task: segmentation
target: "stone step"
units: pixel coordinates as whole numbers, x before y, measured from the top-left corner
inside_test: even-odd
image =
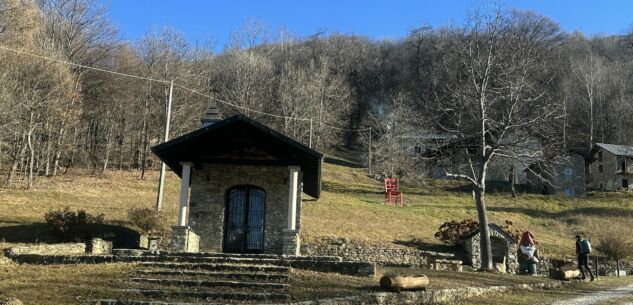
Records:
[[[162,255],[160,256],[143,256],[142,261],[149,262],[166,262],[211,263],[251,264],[264,265],[269,265],[288,266],[290,262],[279,259],[243,257],[207,257],[185,256]]]
[[[197,258],[206,257],[224,258],[228,257],[237,258],[244,258],[267,259],[278,259],[283,258],[283,256],[274,254],[244,254],[226,253],[204,252],[160,252],[157,256],[169,256],[192,257],[199,257]],[[148,256],[157,255],[151,253],[145,253],[144,255]]]
[[[236,302],[245,301],[272,302],[290,302],[290,295],[283,293],[255,292],[206,291],[176,290],[152,289],[122,289],[121,292],[127,294],[135,294],[153,298],[176,298],[180,301],[226,301]]]
[[[109,299],[107,300],[99,300],[95,305],[227,305],[220,303],[211,303],[205,302],[201,303],[197,302],[194,303],[190,302],[172,302],[154,301],[132,300],[117,300]]]
[[[185,270],[139,270],[136,275],[143,276],[170,276],[193,277],[211,279],[218,278],[240,280],[250,280],[272,282],[287,282],[289,277],[287,274],[271,273],[273,274],[261,273],[233,272],[219,272],[207,271]]]
[[[291,286],[287,284],[276,283],[244,282],[240,281],[200,280],[165,278],[131,278],[130,281],[142,284],[166,286],[202,287],[207,288],[219,288],[217,287],[236,288],[261,289],[268,290],[282,290],[287,289]]]
[[[286,266],[266,265],[241,264],[215,263],[175,263],[153,262],[141,262],[140,265],[144,267],[150,267],[166,269],[195,270],[220,271],[244,271],[251,272],[274,273],[288,273],[291,268]]]

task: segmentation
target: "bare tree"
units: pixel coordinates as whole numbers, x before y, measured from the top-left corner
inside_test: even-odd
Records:
[[[482,236],[480,246],[483,270],[491,270],[493,265],[485,199],[487,174],[491,165],[501,159],[510,159],[528,163],[534,162],[543,157],[545,148],[533,149],[535,144],[545,145],[555,137],[556,131],[552,123],[559,112],[559,107],[548,97],[549,87],[556,77],[555,73],[546,69],[548,59],[561,41],[560,30],[556,24],[544,17],[517,11],[505,12],[498,8],[489,12],[475,11],[471,14],[465,27],[450,28],[441,32],[445,43],[442,58],[436,62],[439,78],[435,80],[436,98],[425,105],[435,130],[455,135],[457,140],[442,147],[437,156],[438,164],[442,165],[441,160],[458,157],[466,162],[463,167],[445,168],[446,175],[469,182],[472,187]]]

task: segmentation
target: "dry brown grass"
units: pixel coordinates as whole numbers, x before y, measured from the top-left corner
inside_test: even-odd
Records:
[[[407,206],[403,208],[383,206],[382,182],[368,178],[363,170],[329,164],[325,164],[323,171],[323,190],[321,199],[317,201],[306,198],[303,203],[302,234],[304,239],[308,241],[325,236],[345,237],[371,244],[388,244],[415,239],[436,244],[433,234],[443,222],[454,219],[477,218],[471,194],[457,190],[460,185],[454,182],[438,182],[425,186],[404,186],[404,198]],[[127,225],[127,212],[132,207],[154,207],[157,173],[149,172],[145,180],[140,180],[137,172],[111,172],[104,178],[93,177],[85,173],[75,173],[53,179],[42,179],[35,190],[0,190],[0,226],[41,223],[43,214],[50,209],[69,207],[73,209],[84,209],[93,214],[104,213],[107,222]],[[525,194],[520,194],[518,198],[511,198],[509,194],[499,193],[487,195],[487,204],[491,221],[501,223],[506,219],[514,221],[516,227],[528,229],[534,233],[545,253],[573,257],[574,234],[581,232],[590,237],[608,233],[598,232],[605,224],[617,222],[624,218],[633,216],[633,195],[629,193],[619,193],[591,194],[587,199],[581,199]],[[174,174],[167,176],[164,207],[175,223],[179,181]]]
[[[408,268],[378,267],[377,277],[356,277],[337,274],[323,273],[301,270],[293,270],[291,277],[291,292],[295,300],[302,301],[322,298],[341,297],[353,295],[358,295],[363,293],[385,291],[380,288],[379,279],[384,275],[392,274],[403,275],[415,275],[424,274],[430,278],[428,289],[437,289],[471,287],[484,287],[488,286],[547,282],[551,280],[542,277],[516,276],[503,274],[472,272],[435,271],[426,269]]]
[[[432,236],[442,222],[453,219],[476,218],[476,212],[470,194],[454,190],[460,185],[450,182],[439,182],[426,186],[404,187],[406,207],[402,208],[383,206],[382,183],[368,178],[361,169],[325,164],[323,174],[323,197],[317,201],[306,198],[303,204],[302,235],[307,241],[326,236],[347,237],[364,243],[393,245],[397,241],[407,241],[415,238],[427,242],[436,242]],[[93,177],[85,173],[76,173],[52,179],[42,179],[35,190],[0,190],[0,239],[9,235],[27,240],[46,239],[46,227],[40,224],[46,211],[59,208],[83,209],[93,214],[105,213],[106,222],[127,225],[127,212],[132,207],[154,207],[157,173],[149,173],[145,180],[139,180],[138,173],[114,172],[103,178]],[[517,226],[531,230],[546,253],[573,257],[573,236],[578,232],[596,236],[613,232],[616,228],[604,224],[616,224],[633,215],[633,195],[626,193],[592,194],[588,199],[572,199],[553,196],[521,195],[514,200],[507,194],[498,193],[487,196],[491,221],[498,222],[509,219]],[[0,253],[0,297],[17,296],[28,304],[81,304],[82,300],[115,296],[114,289],[121,286],[121,280],[135,267],[123,264],[89,265],[38,266],[6,264]],[[294,277],[296,293],[307,298],[318,297],[327,291],[327,296],[374,289],[378,279],[363,279],[305,272]],[[458,287],[476,284],[486,285],[518,280],[533,280],[529,277],[515,277],[475,273],[452,273],[424,271],[434,279],[430,283],[435,287]],[[174,175],[168,175],[165,193],[165,208],[175,223],[179,181]],[[10,247],[16,243],[0,243],[0,248]],[[12,226],[19,229],[5,230]]]
[[[118,295],[117,288],[123,288],[123,281],[131,271],[135,269],[135,265],[127,264],[75,265],[50,265],[46,266],[34,265],[19,265],[10,263],[0,264],[0,298],[17,297],[25,304],[50,305],[90,304],[89,300],[104,298],[112,298]]]
[[[404,196],[407,206],[403,208],[383,206],[382,184],[366,177],[361,170],[326,164],[324,171],[324,191],[321,200],[304,202],[302,231],[305,239],[309,240],[324,236],[346,237],[369,243],[392,243],[396,241],[416,239],[431,243],[436,243],[433,234],[443,222],[454,219],[476,218],[476,210],[470,193],[458,191],[460,183],[441,181],[430,185],[404,188]],[[487,194],[487,204],[490,221],[498,223],[511,219],[518,228],[527,229],[534,233],[544,253],[561,257],[573,258],[574,254],[574,236],[578,233],[583,233],[590,237],[613,232],[604,224],[619,223],[620,219],[633,216],[633,193],[595,193],[584,199],[528,194],[520,194],[516,199],[505,193]],[[607,228],[599,231],[598,228]]]
[[[105,214],[107,220],[116,222],[127,221],[127,214],[129,209],[135,207],[154,207],[156,198],[156,190],[158,177],[157,172],[149,172],[144,180],[139,180],[139,174],[135,172],[109,172],[103,177],[96,177],[84,172],[77,172],[72,174],[64,175],[54,178],[41,178],[35,189],[30,190],[16,189],[0,189],[0,224],[18,224],[42,222],[44,213],[51,209],[61,209],[68,207],[73,210],[83,209],[94,215]],[[169,173],[165,190],[164,206],[167,211],[172,213],[175,221],[178,199],[178,177]]]

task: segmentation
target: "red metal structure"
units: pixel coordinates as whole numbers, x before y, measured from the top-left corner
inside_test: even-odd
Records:
[[[384,178],[385,194],[385,205],[396,205],[402,207],[403,205],[402,193],[399,188],[399,178]]]

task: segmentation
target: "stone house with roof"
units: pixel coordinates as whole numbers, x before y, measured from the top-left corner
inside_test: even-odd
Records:
[[[547,171],[541,164],[536,163],[525,169],[528,190],[532,192],[548,195],[554,195],[558,194],[567,196],[582,197],[586,197],[586,170],[585,155],[571,150],[566,156],[558,158],[553,165],[547,167]]]
[[[596,143],[589,154],[587,170],[587,188],[597,190],[612,191],[620,189],[628,189],[633,180],[633,146],[620,145],[601,143]]]
[[[177,225],[172,227],[171,250],[189,252],[256,253],[292,255],[300,255],[301,201],[302,192],[319,199],[321,187],[321,167],[323,155],[292,139],[248,117],[238,115],[222,120],[213,105],[202,120],[203,127],[197,130],[156,146],[151,149],[169,168],[181,178],[180,203]]]

